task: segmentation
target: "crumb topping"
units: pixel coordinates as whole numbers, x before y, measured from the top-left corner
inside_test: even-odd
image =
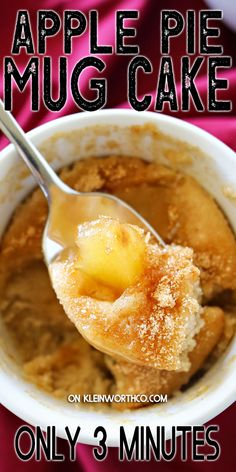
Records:
[[[50,266],[50,272],[53,286],[66,313],[83,336],[94,346],[102,351],[111,355],[117,355],[133,362],[161,369],[174,370],[187,370],[189,366],[188,354],[193,348],[195,344],[194,337],[202,326],[200,299],[201,299],[200,278],[200,271],[193,264],[193,253],[191,249],[178,246],[167,246],[163,249],[155,243],[146,242],[146,255],[144,263],[144,269],[135,282],[126,288],[118,297],[114,297],[114,292],[108,292],[108,300],[101,299],[101,290],[99,285],[94,289],[94,280],[92,276],[84,282],[84,273],[76,266],[77,262],[76,252],[73,250],[60,255]],[[100,223],[91,222],[92,233]],[[121,265],[125,265],[126,261],[121,259]]]

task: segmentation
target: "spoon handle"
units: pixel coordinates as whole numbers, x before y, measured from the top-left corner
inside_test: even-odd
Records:
[[[34,145],[29,141],[26,135],[13,116],[13,115],[4,109],[4,104],[0,98],[0,125],[3,132],[6,136],[16,147],[18,152],[25,162],[36,180],[48,201],[50,203],[51,200],[50,191],[51,186],[57,186],[60,190],[65,191],[67,186],[62,182],[54,171]]]

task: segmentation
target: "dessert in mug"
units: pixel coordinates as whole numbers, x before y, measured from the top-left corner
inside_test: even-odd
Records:
[[[18,208],[3,238],[0,254],[1,315],[15,347],[17,359],[27,378],[52,395],[66,399],[69,393],[172,394],[189,383],[195,373],[203,371],[224,351],[234,333],[236,321],[234,295],[236,284],[236,243],[234,235],[222,212],[210,195],[191,177],[160,164],[146,162],[138,158],[111,156],[82,160],[61,171],[62,180],[79,191],[105,191],[118,196],[131,205],[144,216],[159,233],[167,245],[162,249],[140,228],[101,216],[98,220],[80,224],[74,246],[65,251],[51,264],[50,271],[53,285],[62,304],[57,300],[41,253],[41,238],[47,215],[47,205],[38,189]],[[113,403],[115,408],[131,408],[143,406],[143,403]]]
[[[161,247],[155,240],[151,243],[149,234],[135,225],[121,223],[116,219],[103,216],[96,220],[80,224],[74,245],[64,250],[49,266],[54,289],[63,306],[66,313],[86,340],[92,345],[103,352],[145,366],[171,370],[188,370],[189,366],[188,352],[192,350],[195,344],[194,338],[202,325],[200,300],[201,296],[200,285],[200,272],[194,264],[192,250],[178,246],[169,246]]]

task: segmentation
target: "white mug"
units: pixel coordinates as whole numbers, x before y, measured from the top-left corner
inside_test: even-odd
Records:
[[[40,147],[45,156],[57,169],[82,157],[116,154],[141,157],[150,161],[154,160],[166,163],[191,175],[213,196],[225,213],[234,231],[236,231],[236,199],[231,197],[223,190],[230,187],[236,195],[236,159],[233,151],[213,136],[190,124],[175,118],[156,113],[114,109],[100,111],[93,113],[80,113],[60,118],[37,128],[27,134],[34,144]],[[107,408],[91,410],[80,404],[76,407],[68,402],[54,398],[25,380],[20,369],[12,357],[11,347],[4,329],[0,330],[0,401],[12,412],[30,424],[40,426],[44,429],[49,425],[55,425],[58,437],[65,437],[65,426],[69,427],[72,434],[79,425],[82,429],[79,438],[80,442],[88,444],[98,444],[93,434],[97,426],[102,425],[107,430],[107,446],[119,446],[119,427],[124,425],[127,438],[131,438],[136,425],[149,426],[154,432],[157,426],[164,425],[169,438],[172,426],[189,425],[198,425],[210,420],[220,413],[236,400],[236,338],[232,341],[226,351],[213,367],[199,380],[185,391],[169,399],[167,403],[157,404],[136,410],[118,411]],[[11,144],[0,153],[0,234],[2,234],[17,204],[27,195],[34,185],[32,177],[26,177],[22,171],[24,166]]]

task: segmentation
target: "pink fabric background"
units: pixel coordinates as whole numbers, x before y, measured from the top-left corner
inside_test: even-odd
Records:
[[[17,9],[28,9],[31,15],[32,27],[35,33],[36,17],[36,10],[41,9],[53,9],[60,13],[65,9],[79,9],[85,13],[91,9],[97,9],[100,15],[99,32],[99,44],[114,44],[114,29],[115,9],[140,9],[140,18],[133,23],[137,28],[137,43],[141,47],[140,53],[147,56],[153,63],[154,71],[152,75],[142,75],[139,85],[139,94],[155,92],[160,54],[159,27],[160,8],[171,9],[179,9],[184,15],[189,7],[199,9],[207,7],[202,0],[197,0],[189,6],[189,1],[185,0],[178,2],[171,0],[160,2],[156,0],[119,0],[115,1],[107,0],[37,0],[33,2],[29,0],[11,0],[2,12],[0,30],[1,56],[10,55],[13,32]],[[118,454],[116,449],[111,449],[105,462],[98,463],[92,457],[91,446],[78,445],[76,463],[71,463],[67,459],[65,463],[49,463],[44,460],[38,463],[33,460],[26,463],[20,462],[16,457],[13,450],[13,438],[16,430],[23,422],[4,408],[0,406],[0,468],[1,472],[41,470],[39,471],[65,470],[69,466],[70,470],[93,471],[119,471],[122,466],[123,471],[135,469],[140,472],[146,465],[142,463],[131,463],[119,464],[117,458]],[[178,455],[172,463],[149,463],[148,467],[153,471],[157,466],[159,471],[210,471],[233,470],[234,462],[236,405],[234,405],[210,423],[220,425],[220,441],[222,450],[221,457],[216,463],[194,463],[190,461],[182,464]],[[206,111],[198,114],[193,106],[189,112],[175,112],[175,116],[188,121],[212,133],[236,151],[236,118],[234,106],[230,113],[210,113]],[[38,113],[29,111],[29,93],[28,88],[22,95],[15,89],[13,105],[13,112],[22,126],[27,131],[44,122],[78,111],[69,94],[67,103],[61,112],[56,114],[51,113],[46,109],[41,100],[41,107]],[[114,56],[103,56],[107,64],[105,75],[108,79],[108,100],[107,107],[127,107],[126,96],[126,69],[130,58],[125,56]],[[78,60],[89,53],[88,44],[88,37],[87,32],[81,38],[75,39],[73,43],[73,52],[69,59],[69,69],[70,71]],[[185,33],[173,40],[171,51],[175,65],[175,76],[178,85],[180,77],[179,57],[185,54]],[[229,79],[230,87],[228,91],[222,91],[218,97],[222,99],[231,99],[234,105],[236,98],[236,70],[235,65],[232,69],[223,71],[223,76]],[[226,26],[221,25],[221,42],[224,46],[224,55],[235,56],[235,36]],[[62,32],[54,38],[48,40],[47,54],[53,57],[56,70],[58,56],[62,55]],[[203,65],[196,83],[206,106],[206,67]],[[89,98],[87,82],[94,72],[90,70],[81,77],[82,93]],[[23,52],[17,59],[17,64],[24,66],[27,62],[27,57]],[[66,441],[59,440],[60,451],[68,455]],[[8,143],[6,139],[0,135],[0,149]],[[55,74],[53,89],[56,97],[56,87],[57,77]],[[2,72],[1,74],[1,95],[2,93]],[[164,113],[170,113],[167,106]]]

